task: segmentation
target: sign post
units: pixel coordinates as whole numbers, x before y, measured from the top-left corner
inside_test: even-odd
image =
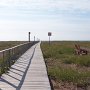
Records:
[[[29,43],[30,41],[30,36],[31,32],[29,32]]]
[[[49,46],[50,44],[50,36],[52,36],[52,33],[50,32],[48,32],[49,40]]]

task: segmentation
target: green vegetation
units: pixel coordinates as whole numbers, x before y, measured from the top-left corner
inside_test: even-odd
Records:
[[[75,55],[74,52],[74,48],[75,50],[74,44],[78,43],[79,45],[83,47],[90,48],[90,42],[73,42],[65,41],[67,42],[61,41],[63,42],[51,42],[51,45],[48,44],[48,42],[42,42],[41,45],[42,50],[44,58],[45,58],[45,61],[48,69],[48,73],[52,79],[54,79],[59,82],[61,80],[65,82],[73,82],[75,84],[80,85],[84,85],[82,86],[90,84],[90,54],[86,55]]]
[[[60,80],[64,81],[64,82],[68,81],[69,82],[77,83],[79,85],[83,85],[81,86],[90,84],[88,79],[90,78],[90,72],[80,72],[71,68],[64,68],[55,67],[47,69],[49,70],[49,73],[51,76],[52,79],[53,77],[59,81]]]
[[[13,62],[15,60],[12,60],[12,62],[11,62],[9,60],[12,58],[14,59],[18,56],[15,57],[10,57],[10,54],[12,54],[11,51],[9,54],[9,51],[5,51],[4,54],[4,57],[2,51],[1,53],[0,51],[0,75],[5,72],[9,69],[8,66],[9,68],[9,62],[11,63],[10,64],[11,64],[15,63]],[[27,42],[25,41],[1,41],[0,44],[0,50],[2,50],[7,49],[20,44],[25,43]],[[17,52],[16,53],[20,52],[17,50],[16,50]],[[17,54],[17,55],[21,56],[18,54]],[[3,56],[4,58],[3,60]],[[13,56],[14,56],[15,55],[13,55]]]
[[[2,50],[13,47],[14,46],[27,42],[25,41],[0,41],[0,50]]]

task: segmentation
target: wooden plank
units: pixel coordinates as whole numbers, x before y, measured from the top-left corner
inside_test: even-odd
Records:
[[[31,48],[17,60],[17,62],[13,65],[12,66],[8,73],[7,74],[3,74],[1,78],[0,76],[0,89],[3,90],[51,90],[51,89],[47,73],[45,64],[42,54],[40,47],[40,43],[38,44],[36,45],[38,46],[35,45]]]

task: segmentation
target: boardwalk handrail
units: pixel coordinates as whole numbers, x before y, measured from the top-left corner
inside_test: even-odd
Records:
[[[17,59],[18,58],[26,51],[33,45],[37,43],[39,41],[33,41],[35,42],[30,42],[18,45],[11,48],[10,48],[3,50],[0,51],[0,75],[5,72],[10,68],[12,64],[14,64]]]
[[[0,53],[5,51],[10,50],[23,45],[30,43],[28,42],[29,43],[20,44],[10,48],[6,49],[0,51]]]

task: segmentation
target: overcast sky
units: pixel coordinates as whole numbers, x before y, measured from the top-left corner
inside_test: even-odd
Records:
[[[32,41],[35,35],[37,39],[38,38],[42,40],[48,40],[48,36],[47,34],[48,32],[52,32],[52,36],[51,39],[54,40],[90,40],[90,0],[0,0],[0,40],[28,40],[28,32],[31,32],[31,37]]]

